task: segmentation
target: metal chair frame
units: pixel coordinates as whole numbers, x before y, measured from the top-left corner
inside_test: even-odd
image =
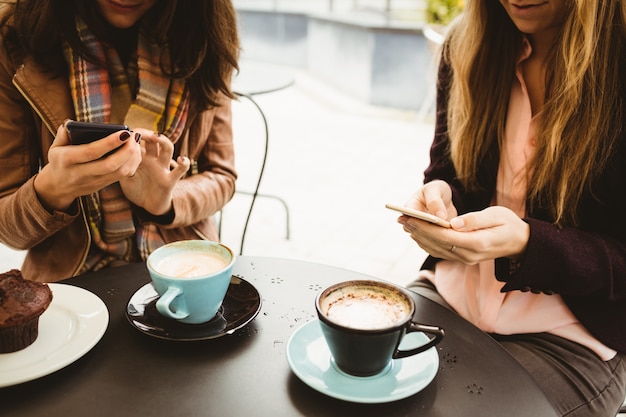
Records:
[[[284,207],[286,215],[286,239],[290,239],[290,215],[288,206],[285,200],[275,195],[265,194],[259,193],[261,183],[265,169],[269,147],[269,128],[266,116],[261,107],[254,99],[251,94],[234,91],[236,96],[245,98],[253,104],[261,116],[264,128],[264,151],[260,169],[256,184],[253,192],[237,190],[236,193],[241,194],[248,195],[252,197],[246,218],[241,238],[239,255],[243,255],[245,239],[255,203],[258,197],[270,198],[279,201]],[[221,237],[222,225],[222,217],[218,223],[218,233]],[[264,91],[262,93],[272,92],[270,91]]]

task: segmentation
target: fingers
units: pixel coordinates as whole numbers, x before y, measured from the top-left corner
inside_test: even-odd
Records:
[[[174,150],[174,145],[168,137],[157,132],[153,132],[143,129],[137,129],[142,135],[143,148],[146,156],[156,158],[162,166],[168,166],[173,156]]]
[[[179,156],[176,160],[173,159],[174,145],[168,137],[157,132],[151,132],[144,129],[139,129],[137,130],[143,134],[141,135],[144,151],[144,157],[149,157],[156,158],[160,166],[169,167],[170,172],[172,172],[172,177],[174,177],[178,180],[187,172],[190,166],[190,162],[188,158]]]
[[[54,141],[52,145],[52,146],[56,146],[69,145],[70,143],[65,127],[65,123],[58,127]]]
[[[161,149],[161,144],[159,140],[159,136],[152,133],[148,133],[142,132],[142,140],[143,138],[142,144],[145,151],[145,154],[151,156],[159,158],[162,154]],[[168,156],[168,159],[172,157]]]
[[[449,185],[443,181],[436,180],[428,183],[422,188],[423,199],[423,203],[426,208],[426,211],[433,214],[438,217],[445,219],[450,218],[447,216],[455,214],[448,213],[447,204],[451,203],[451,190]]]
[[[189,158],[185,157],[179,156],[176,161],[172,161],[171,165],[172,174],[175,178],[179,179],[185,176],[188,171],[191,164]]]
[[[504,225],[508,220],[511,211],[498,206],[492,206],[480,211],[467,213],[461,216],[456,217],[450,220],[452,228],[459,231],[471,231],[483,229],[495,228]]]
[[[441,236],[438,237],[414,230],[413,231],[409,224],[409,227],[404,226],[404,230],[409,233],[411,237],[418,245],[422,249],[431,255],[438,258],[453,260],[451,259],[462,260],[463,256],[463,249],[461,245],[457,243],[453,243],[452,240],[447,237]]]
[[[446,220],[456,215],[456,210],[452,203],[451,197],[452,193],[449,185],[443,181],[435,180],[426,184],[411,197],[405,205],[409,207],[429,213]]]

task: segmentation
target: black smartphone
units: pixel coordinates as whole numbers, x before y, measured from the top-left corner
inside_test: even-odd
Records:
[[[103,138],[115,132],[122,130],[129,130],[128,126],[120,124],[95,123],[89,122],[67,121],[65,125],[71,144],[76,145],[89,143]]]

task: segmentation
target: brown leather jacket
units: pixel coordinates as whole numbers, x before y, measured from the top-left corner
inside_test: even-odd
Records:
[[[78,214],[47,211],[39,201],[33,186],[34,179],[40,168],[48,162],[47,154],[57,128],[67,119],[75,119],[67,76],[44,71],[28,58],[18,65],[12,63],[3,47],[0,47],[0,243],[19,250],[28,250],[22,269],[23,275],[28,279],[40,281],[55,281],[76,275],[86,258],[92,240],[80,201]],[[198,111],[191,105],[187,125],[181,138],[175,145],[175,155],[189,156],[195,171],[179,182],[174,191],[173,202],[175,217],[171,224],[159,226],[159,231],[166,242],[185,239],[218,239],[216,228],[211,217],[227,203],[234,193],[236,176],[232,138],[231,111],[231,100],[224,96],[220,107],[206,111]]]

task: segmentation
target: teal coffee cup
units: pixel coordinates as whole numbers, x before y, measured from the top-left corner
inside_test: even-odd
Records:
[[[196,324],[208,322],[217,314],[228,289],[235,260],[235,256],[230,248],[220,243],[204,240],[187,240],[169,243],[159,248],[150,254],[147,260],[147,266],[154,288],[160,296],[156,303],[157,311],[164,316],[188,324]]]

